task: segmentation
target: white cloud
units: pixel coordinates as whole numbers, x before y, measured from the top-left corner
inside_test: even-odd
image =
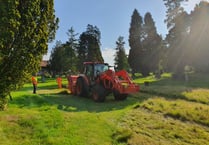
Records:
[[[114,60],[115,50],[111,48],[106,48],[102,50],[102,55],[105,63],[108,63],[110,65],[114,65]]]

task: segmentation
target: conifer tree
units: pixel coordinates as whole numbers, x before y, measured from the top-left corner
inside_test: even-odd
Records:
[[[100,40],[101,34],[99,29],[98,28],[98,27],[88,24],[87,27],[86,31],[81,34],[80,37],[79,42],[79,46],[77,50],[78,58],[78,66],[80,71],[81,71],[82,63],[85,61],[93,61],[104,62],[101,52],[100,47]]]
[[[127,56],[125,52],[124,43],[125,45],[124,38],[125,37],[119,36],[117,41],[116,42],[116,52],[114,60],[115,61],[114,65],[115,65],[117,70],[124,70],[122,69],[128,70],[128,63]]]
[[[173,76],[176,78],[182,78],[184,74],[184,67],[186,62],[186,58],[185,43],[187,39],[189,32],[188,34],[190,20],[188,14],[186,13],[181,5],[182,1],[183,2],[187,0],[175,0],[177,1],[164,0],[165,4],[165,5],[167,8],[167,17],[165,21],[167,24],[168,32],[169,32],[167,36],[166,35],[166,40],[168,48],[167,60],[167,67],[169,71],[173,72]]]
[[[65,50],[65,57],[64,55],[65,59],[66,69],[67,69],[73,72],[76,72],[77,70],[76,66],[77,62],[77,56],[76,52],[78,45],[78,39],[76,39],[77,34],[78,36],[77,32],[75,35],[75,32],[72,26],[68,31],[67,34],[69,38],[67,42],[64,44]]]
[[[187,45],[188,63],[196,69],[196,71],[201,72],[208,73],[209,71],[209,60],[208,62],[209,54],[209,40],[208,36],[209,32],[209,2],[203,1],[201,1],[194,9],[191,13],[190,15],[191,19],[191,23],[189,39],[188,38]]]
[[[62,41],[57,41],[55,45],[52,49],[49,61],[49,66],[50,70],[53,75],[54,78],[55,76],[55,75],[63,73],[64,70],[65,72],[64,68],[66,64],[64,63],[65,59],[63,56],[65,55],[65,49],[62,43],[60,42]]]
[[[134,73],[138,72],[140,69],[140,64],[141,60],[140,56],[142,51],[141,37],[142,31],[142,25],[143,23],[142,18],[136,9],[133,12],[131,19],[130,27],[129,32],[129,43],[130,49],[129,51],[128,62],[132,70],[132,74],[134,77]]]
[[[143,46],[143,64],[141,70],[142,68],[142,74],[146,76],[147,74],[148,76],[149,72],[154,72],[158,70],[158,65],[161,58],[160,54],[162,53],[162,39],[160,35],[158,34],[156,29],[154,20],[153,20],[152,16],[149,12],[147,13],[146,13],[144,18],[143,33],[143,38],[142,42]]]

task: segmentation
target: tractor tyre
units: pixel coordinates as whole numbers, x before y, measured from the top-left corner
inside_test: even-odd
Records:
[[[92,97],[95,102],[104,102],[106,97],[105,88],[103,86],[99,85],[95,85],[92,89]]]
[[[79,96],[84,97],[88,97],[89,92],[88,91],[88,86],[85,81],[81,78],[78,78],[76,84],[76,94]]]
[[[115,90],[113,93],[115,100],[119,101],[122,100],[126,100],[126,99],[128,95],[129,94],[121,94],[117,91]]]

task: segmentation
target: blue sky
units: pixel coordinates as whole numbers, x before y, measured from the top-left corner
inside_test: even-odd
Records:
[[[162,35],[164,38],[167,33],[166,25],[164,22],[166,9],[164,5],[163,0],[55,0],[55,12],[56,16],[60,18],[59,28],[57,32],[56,37],[53,43],[49,44],[48,55],[43,58],[48,59],[49,54],[50,56],[51,49],[55,44],[56,41],[59,40],[63,43],[67,41],[68,37],[66,33],[70,27],[74,28],[75,32],[80,34],[85,31],[88,24],[90,24],[98,27],[101,32],[101,49],[103,57],[107,63],[113,64],[114,49],[116,46],[115,42],[116,42],[119,36],[123,36],[125,43],[126,53],[128,53],[129,49],[128,41],[131,18],[134,9],[138,9],[137,10],[143,18],[146,12],[150,12],[151,13],[156,25],[158,33]],[[201,0],[189,0],[190,2],[184,5],[188,9],[192,9],[196,3]]]

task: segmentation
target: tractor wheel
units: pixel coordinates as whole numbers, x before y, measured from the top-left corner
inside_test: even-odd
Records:
[[[126,94],[121,94],[117,91],[114,91],[113,93],[115,100],[119,100],[117,101],[121,100],[125,100],[126,99],[128,95]]]
[[[92,89],[92,97],[95,102],[104,102],[105,100],[106,94],[105,96],[105,91],[104,87],[103,87],[100,85],[95,85]]]
[[[78,78],[77,82],[76,83],[76,94],[79,96],[84,97],[88,97],[88,92],[89,94],[88,89],[88,87],[84,80],[82,78]]]

